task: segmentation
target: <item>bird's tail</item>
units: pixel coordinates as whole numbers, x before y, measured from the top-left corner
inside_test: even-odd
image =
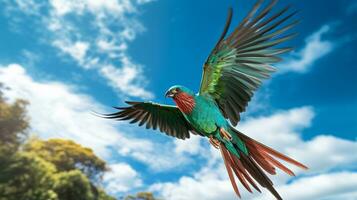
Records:
[[[272,175],[276,174],[276,168],[280,169],[291,176],[295,176],[294,172],[281,163],[277,159],[285,161],[298,167],[304,169],[308,169],[306,166],[287,156],[249,137],[235,129],[236,128],[231,127],[229,131],[232,134],[236,134],[243,142],[245,144],[249,154],[240,151],[238,147],[236,149],[239,153],[239,157],[229,151],[225,147],[223,143],[220,144],[220,148],[223,159],[231,182],[236,193],[240,198],[240,194],[235,180],[234,174],[242,184],[248,191],[252,193],[252,191],[250,187],[254,187],[257,191],[261,192],[256,182],[261,186],[268,189],[277,199],[282,199],[278,192],[273,188],[273,183],[266,174],[266,172]]]

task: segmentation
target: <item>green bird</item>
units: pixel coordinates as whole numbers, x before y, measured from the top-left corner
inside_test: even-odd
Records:
[[[240,120],[240,113],[244,112],[249,101],[264,79],[269,78],[272,73],[277,70],[271,65],[281,60],[278,56],[291,50],[291,48],[277,48],[276,46],[292,38],[296,34],[286,34],[287,31],[296,25],[298,21],[290,20],[296,12],[289,13],[289,6],[275,12],[271,13],[278,0],[273,0],[265,6],[262,6],[263,0],[259,0],[252,9],[236,28],[227,36],[232,17],[232,8],[229,9],[227,20],[222,34],[203,66],[203,74],[199,92],[196,94],[191,90],[183,86],[175,85],[168,89],[165,95],[173,99],[176,105],[166,105],[150,102],[126,102],[129,107],[115,107],[119,111],[103,116],[107,118],[121,120],[130,120],[130,123],[136,123],[140,126],[146,125],[147,129],[157,129],[171,136],[181,139],[190,138],[190,134],[194,134],[207,137],[212,145],[220,150],[235,193],[241,197],[236,183],[236,177],[248,191],[252,192],[251,187],[260,192],[258,185],[267,189],[278,199],[282,199],[273,186],[272,182],[266,174],[276,174],[276,167],[290,175],[295,176],[292,171],[277,160],[279,159],[306,170],[306,166],[259,142],[242,133],[235,128]]]

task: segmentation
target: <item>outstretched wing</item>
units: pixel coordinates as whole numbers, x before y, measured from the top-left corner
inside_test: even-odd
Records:
[[[270,14],[277,0],[272,0],[266,7],[259,9],[261,7],[263,0],[259,0],[250,12],[228,37],[225,37],[230,24],[232,13],[230,8],[225,28],[219,40],[204,64],[204,69],[199,94],[202,95],[209,95],[216,101],[224,116],[230,120],[233,125],[236,125],[240,119],[240,113],[244,111],[254,92],[261,84],[263,79],[267,79],[275,69],[270,65],[281,60],[278,55],[291,50],[291,48],[272,48],[275,46],[293,37],[296,34],[281,35],[299,22],[296,21],[283,25],[282,24],[292,17],[296,12],[287,15],[288,7],[284,8],[276,13]]]
[[[110,114],[103,115],[104,118],[122,120],[131,120],[130,123],[138,123],[139,126],[146,124],[146,128],[149,129],[151,128],[155,130],[158,129],[163,132],[170,136],[176,137],[180,139],[185,139],[190,137],[190,132],[197,134],[191,126],[184,117],[183,115],[176,106],[172,106],[159,104],[150,102],[125,102],[131,106],[125,107],[114,107],[120,111]]]

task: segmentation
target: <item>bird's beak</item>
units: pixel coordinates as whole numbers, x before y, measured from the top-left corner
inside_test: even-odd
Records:
[[[169,90],[165,93],[165,97],[170,97],[170,98],[174,97],[175,94],[170,90]]]

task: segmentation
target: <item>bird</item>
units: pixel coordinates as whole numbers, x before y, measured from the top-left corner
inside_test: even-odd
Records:
[[[119,120],[127,120],[131,123],[135,123],[148,129],[153,129],[183,140],[190,138],[191,133],[206,138],[212,146],[220,151],[231,183],[234,191],[239,198],[241,197],[236,180],[240,181],[243,187],[251,193],[255,190],[261,192],[262,187],[267,189],[277,199],[282,199],[267,174],[275,175],[277,168],[294,177],[295,173],[279,161],[282,161],[303,169],[309,169],[305,165],[281,153],[266,145],[259,142],[238,130],[241,113],[245,112],[247,107],[255,92],[262,85],[263,81],[269,78],[276,70],[274,64],[281,61],[281,54],[289,52],[294,48],[288,47],[280,47],[281,44],[297,35],[289,31],[298,24],[300,20],[292,20],[296,15],[297,11],[290,11],[290,5],[276,11],[277,0],[272,0],[266,4],[263,0],[258,0],[238,25],[227,35],[232,19],[233,9],[229,7],[227,18],[222,32],[216,44],[204,63],[200,87],[197,93],[186,87],[179,85],[174,85],[166,91],[165,96],[173,99],[175,105],[168,105],[147,101],[126,101],[127,107],[115,107],[116,111],[109,114],[103,114],[104,118]]]

